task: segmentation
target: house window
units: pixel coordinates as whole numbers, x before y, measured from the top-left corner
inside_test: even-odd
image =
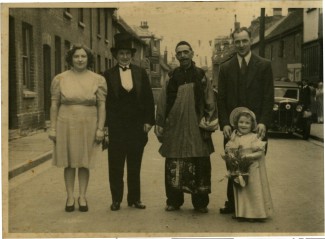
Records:
[[[105,70],[109,69],[108,68],[108,58],[105,58]]]
[[[284,57],[284,40],[282,40],[279,42],[278,57],[282,57],[280,58]]]
[[[294,56],[299,56],[299,54],[301,50],[301,44],[300,35],[299,33],[294,36],[293,52]]]
[[[22,23],[22,34],[23,50],[22,54],[23,68],[23,84],[25,88],[30,89],[32,88],[31,69],[32,41],[32,26],[26,23]]]
[[[104,16],[105,20],[104,18],[105,28],[105,39],[108,39],[108,12],[109,11],[105,10],[105,15]]]
[[[97,9],[97,34],[100,35],[101,33],[101,20],[100,17],[101,19],[100,13],[100,9]]]
[[[70,49],[71,43],[69,41],[65,40],[64,44],[65,54],[66,55]],[[69,68],[69,66],[66,62],[65,64],[65,70],[68,70]]]
[[[84,20],[84,15],[83,8],[79,8],[78,11],[78,23],[79,27],[83,28],[85,27]]]
[[[61,38],[57,36],[55,36],[55,74],[57,74],[61,73]]]
[[[154,72],[158,72],[157,68],[158,64],[150,63],[150,71]]]
[[[97,55],[97,73],[101,73],[101,56],[99,55]]]
[[[270,45],[269,50],[269,58],[272,62],[273,58],[273,45]]]
[[[71,11],[70,8],[66,8],[64,12],[64,17],[70,20],[72,19]]]

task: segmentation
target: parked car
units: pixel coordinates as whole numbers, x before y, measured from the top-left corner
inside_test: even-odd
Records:
[[[274,84],[274,97],[275,95],[273,110],[273,119],[270,127],[270,131],[273,132],[287,133],[288,134],[298,133],[302,135],[304,139],[308,139],[310,134],[311,120],[311,113],[309,110],[305,110],[304,105],[301,101],[301,89],[299,85],[295,82],[275,81]]]

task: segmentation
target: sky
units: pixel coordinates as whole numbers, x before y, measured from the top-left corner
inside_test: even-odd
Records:
[[[130,26],[135,25],[140,26],[141,21],[148,21],[149,31],[153,32],[158,37],[162,37],[161,46],[161,54],[167,48],[169,61],[174,53],[174,49],[177,43],[182,40],[188,41],[192,46],[195,53],[195,60],[198,65],[205,65],[205,59],[207,56],[207,62],[210,67],[211,63],[212,49],[209,42],[214,40],[217,36],[228,36],[234,27],[235,15],[241,26],[249,26],[252,20],[260,15],[260,8],[257,4],[252,2],[244,4],[237,2],[228,3],[216,2],[139,2],[135,3],[120,4],[118,11],[118,15],[122,17]],[[272,7],[266,8],[266,14],[270,16],[274,14]],[[282,14],[287,16],[287,8],[283,8]]]

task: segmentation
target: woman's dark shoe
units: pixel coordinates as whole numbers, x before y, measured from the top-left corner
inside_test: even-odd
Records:
[[[65,209],[66,212],[73,212],[75,209],[75,203],[74,201],[73,205],[68,206],[67,203],[68,203],[68,199],[67,198]]]
[[[78,198],[79,210],[81,212],[87,212],[88,210],[88,205],[86,200],[86,205],[80,205],[80,197]]]
[[[111,209],[111,211],[116,211],[120,209],[120,203],[118,202],[113,202],[110,207]]]
[[[171,205],[167,205],[165,209],[165,211],[175,211],[180,209],[180,207],[176,207]]]
[[[140,201],[139,201],[132,203],[128,203],[129,208],[130,207],[134,207],[133,206],[138,209],[144,209],[147,207]]]

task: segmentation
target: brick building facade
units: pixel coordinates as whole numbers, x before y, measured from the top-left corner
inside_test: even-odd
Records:
[[[274,80],[279,80],[287,77],[291,81],[301,81],[301,70],[302,66],[301,62],[302,56],[302,50],[301,48],[303,40],[303,9],[289,8],[288,11],[288,15],[285,17],[280,19],[271,27],[266,30],[265,35],[265,58],[271,60],[273,71],[273,76]],[[255,40],[252,46],[252,51],[258,54],[259,50],[259,40]],[[259,39],[259,35],[255,38]]]
[[[49,120],[50,100],[50,88],[51,82],[54,76],[68,68],[65,62],[65,54],[74,43],[83,43],[92,49],[95,57],[94,71],[99,73],[113,66],[114,61],[110,51],[112,45],[114,32],[112,20],[116,8],[10,8],[9,13],[9,103],[9,129],[14,130],[18,130],[20,134],[24,134],[36,129],[45,128],[45,120]]]

